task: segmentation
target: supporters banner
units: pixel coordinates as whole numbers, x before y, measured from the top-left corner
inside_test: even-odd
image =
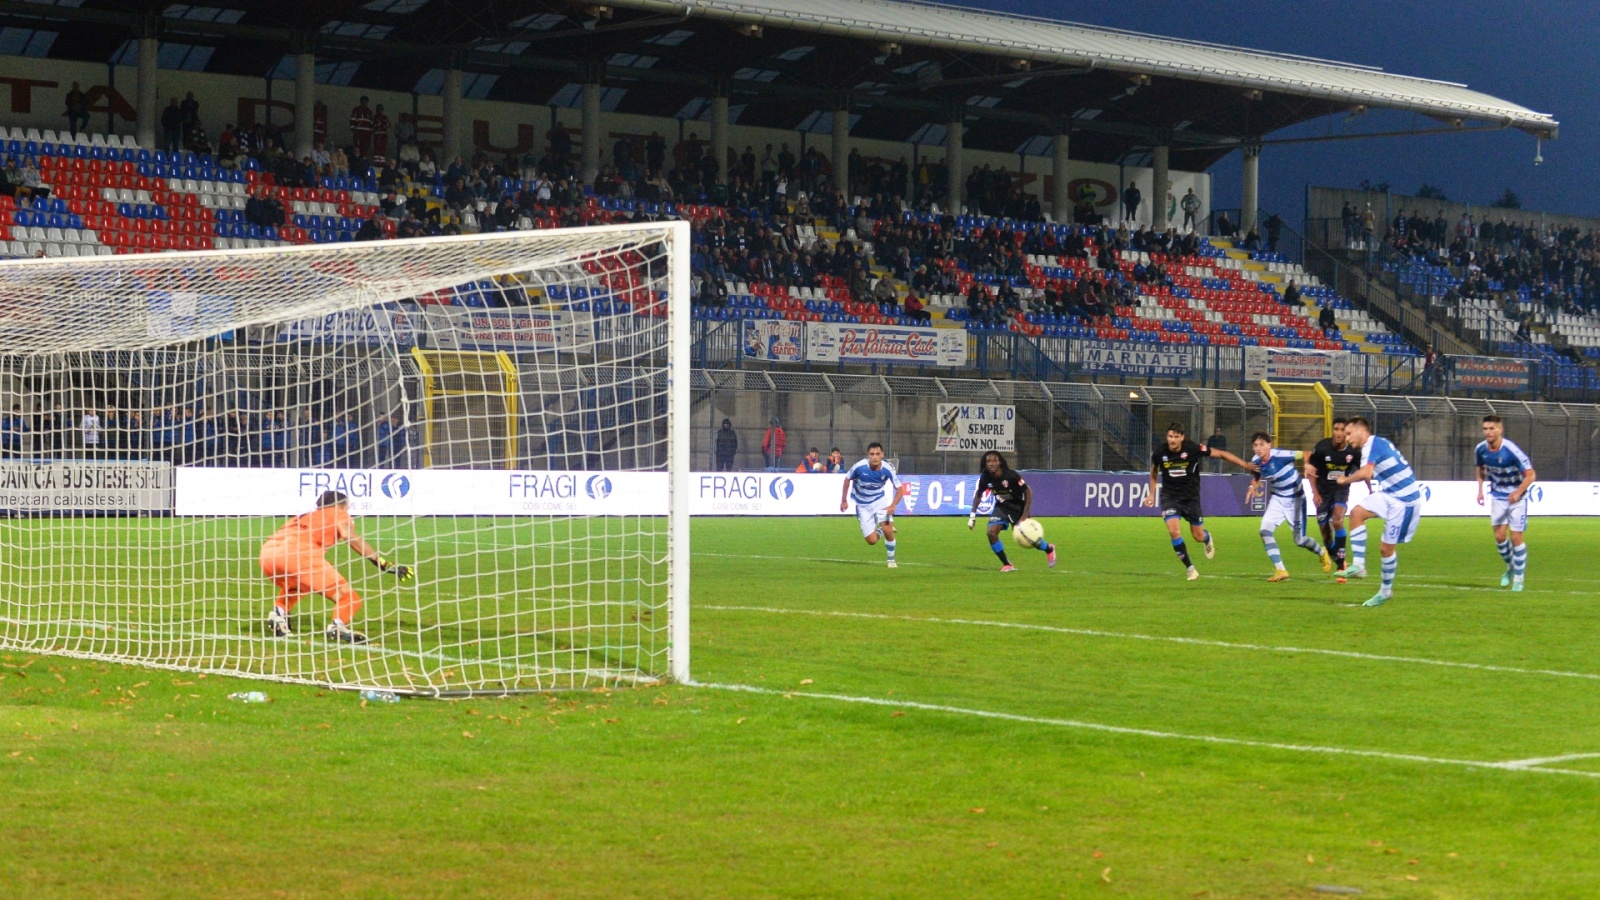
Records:
[[[1346,351],[1333,351],[1251,346],[1244,348],[1244,376],[1246,380],[1293,381],[1321,382],[1342,385],[1350,383],[1350,353]]]
[[[937,436],[936,449],[940,451],[991,451],[1014,452],[1016,407],[1008,405],[942,403],[937,405]]]
[[[1532,390],[1532,365],[1530,361],[1521,359],[1468,356],[1449,356],[1449,385],[1452,389],[1520,393]]]
[[[967,333],[960,329],[949,329],[811,322],[806,324],[805,358],[817,362],[878,363],[960,367],[967,363]]]
[[[1190,376],[1195,371],[1195,350],[1191,345],[1138,343],[1111,341],[1077,341],[1078,368],[1085,372],[1161,378]]]
[[[323,344],[369,346],[391,346],[410,347],[416,343],[416,327],[419,323],[412,321],[419,313],[391,309],[368,308],[357,310],[346,310],[284,324],[278,328],[277,340],[281,343],[305,342]]]
[[[423,314],[435,346],[442,349],[473,350],[521,350],[560,347],[570,348],[594,341],[594,329],[590,314],[563,310],[525,309],[514,310],[431,307]]]
[[[173,504],[173,466],[163,462],[7,461],[0,464],[0,511],[25,513],[100,513],[121,514],[170,512]]]
[[[753,360],[779,362],[803,362],[805,358],[805,346],[806,322],[779,320],[748,320],[743,321],[742,345],[744,358]]]

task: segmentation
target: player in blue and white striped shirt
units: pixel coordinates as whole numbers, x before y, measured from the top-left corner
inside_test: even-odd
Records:
[[[1324,572],[1331,572],[1333,563],[1328,551],[1307,533],[1306,505],[1302,479],[1303,452],[1273,448],[1273,436],[1265,432],[1257,432],[1252,437],[1252,447],[1256,456],[1250,461],[1260,468],[1247,494],[1248,503],[1259,490],[1267,492],[1267,504],[1260,523],[1260,535],[1268,556],[1274,567],[1274,572],[1267,580],[1272,583],[1288,580],[1290,576],[1284,564],[1274,533],[1277,527],[1287,522],[1292,524],[1294,543],[1320,558]]]
[[[901,484],[893,468],[885,461],[882,445],[876,441],[868,445],[867,456],[852,466],[842,487],[840,511],[845,512],[848,508],[850,501],[854,501],[862,535],[869,546],[877,543],[880,531],[884,540],[888,568],[897,568],[895,532],[893,513],[902,493]]]
[[[1347,424],[1346,433],[1351,443],[1361,447],[1361,467],[1354,473],[1339,476],[1336,480],[1341,486],[1362,480],[1368,482],[1372,492],[1351,508],[1349,516],[1352,563],[1343,576],[1365,578],[1366,520],[1379,517],[1385,522],[1380,547],[1382,562],[1382,584],[1379,592],[1362,605],[1371,607],[1380,606],[1393,597],[1393,584],[1397,570],[1397,546],[1414,538],[1422,513],[1423,497],[1421,487],[1410,465],[1391,441],[1373,435],[1370,423],[1362,417],[1352,417]]]
[[[1514,592],[1523,590],[1527,553],[1524,537],[1528,515],[1528,492],[1537,476],[1530,458],[1517,444],[1504,438],[1502,418],[1489,414],[1482,419],[1482,429],[1485,439],[1475,449],[1479,505],[1485,504],[1485,481],[1489,486],[1491,520],[1497,548],[1507,567],[1501,579],[1501,587],[1510,586]]]

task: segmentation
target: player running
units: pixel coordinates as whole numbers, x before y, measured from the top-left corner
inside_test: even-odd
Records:
[[[335,614],[324,632],[329,639],[355,644],[367,643],[366,636],[351,629],[351,622],[363,603],[347,580],[325,558],[326,549],[338,542],[345,542],[357,553],[385,572],[393,572],[403,584],[414,578],[413,567],[392,564],[355,533],[346,494],[336,491],[325,491],[320,496],[315,510],[292,518],[263,544],[259,559],[262,571],[279,589],[278,597],[266,623],[271,634],[278,637],[292,636],[288,615],[303,596],[313,593],[321,594],[336,602]]]
[[[1361,466],[1356,472],[1336,477],[1337,484],[1346,485],[1359,481],[1369,482],[1372,492],[1350,509],[1349,530],[1352,564],[1342,575],[1365,578],[1366,520],[1379,517],[1385,522],[1380,549],[1382,560],[1382,582],[1379,592],[1362,605],[1372,607],[1381,606],[1393,597],[1393,582],[1397,571],[1397,546],[1414,539],[1421,517],[1423,501],[1421,489],[1409,464],[1391,441],[1374,435],[1367,420],[1360,416],[1349,419],[1345,432],[1352,445],[1361,447]]]
[[[1188,581],[1199,579],[1199,573],[1193,565],[1180,529],[1180,520],[1189,522],[1193,539],[1204,544],[1206,558],[1213,558],[1215,550],[1211,534],[1205,527],[1201,504],[1199,468],[1205,458],[1218,458],[1254,472],[1253,465],[1226,451],[1187,440],[1183,426],[1175,422],[1169,424],[1164,445],[1152,454],[1149,490],[1143,501],[1144,507],[1155,507],[1157,499],[1157,480],[1159,475],[1162,514],[1170,536],[1173,550],[1186,569]]]
[[[1482,429],[1485,439],[1475,447],[1478,490],[1477,501],[1480,506],[1485,504],[1485,481],[1489,484],[1490,516],[1497,548],[1507,567],[1500,584],[1517,592],[1522,591],[1528,550],[1524,538],[1528,516],[1528,493],[1537,476],[1530,458],[1517,444],[1504,438],[1502,418],[1489,414],[1482,419]]]
[[[863,538],[868,545],[876,545],[881,531],[886,551],[888,568],[896,568],[896,546],[893,514],[902,493],[901,484],[893,468],[885,461],[882,445],[876,441],[868,445],[866,457],[852,466],[848,473],[842,488],[840,510],[847,511],[850,499],[854,501]]]
[[[1305,477],[1311,484],[1318,522],[1325,546],[1331,551],[1336,567],[1341,570],[1346,569],[1345,561],[1347,537],[1346,526],[1349,488],[1335,482],[1336,475],[1353,473],[1359,466],[1359,449],[1349,444],[1346,438],[1346,419],[1337,417],[1333,422],[1333,435],[1317,443],[1306,461]]]
[[[1258,492],[1267,492],[1267,504],[1260,523],[1260,537],[1275,571],[1266,581],[1273,583],[1285,581],[1290,578],[1274,535],[1276,528],[1287,522],[1291,524],[1295,543],[1320,558],[1324,573],[1333,571],[1332,558],[1326,549],[1307,534],[1306,509],[1301,470],[1304,458],[1302,452],[1274,448],[1272,435],[1257,431],[1252,437],[1252,447],[1256,455],[1252,461],[1260,468],[1247,493],[1246,502],[1251,501]]]
[[[1030,518],[1033,495],[1023,476],[1011,468],[1002,454],[996,451],[988,451],[983,455],[982,468],[974,492],[968,525],[969,531],[973,529],[980,501],[987,494],[994,498],[994,507],[988,520],[987,535],[991,549],[1002,562],[1001,572],[1015,571],[1015,567],[1009,560],[999,536],[1002,531]],[[1049,567],[1054,567],[1057,561],[1056,546],[1042,540],[1036,547],[1046,553]]]

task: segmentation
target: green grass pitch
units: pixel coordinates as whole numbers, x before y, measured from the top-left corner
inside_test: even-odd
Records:
[[[1272,586],[1253,520],[1214,520],[1218,558],[1195,557],[1204,578],[1186,583],[1158,520],[1046,520],[1062,559],[1052,572],[1039,552],[1011,550],[1020,571],[1006,575],[963,519],[902,517],[898,570],[860,541],[853,518],[696,521],[692,668],[701,686],[622,687],[472,700],[364,704],[350,693],[14,652],[0,653],[0,877],[10,896],[366,895],[371,896],[1317,897],[1330,888],[1359,888],[1366,897],[1600,897],[1600,643],[1592,569],[1600,522],[1539,519],[1532,524],[1527,592],[1499,590],[1500,565],[1485,520],[1428,520],[1402,553],[1395,601],[1363,610],[1377,579],[1337,586],[1279,532],[1293,580]],[[266,605],[271,591],[228,568],[239,595]],[[264,688],[274,702],[242,706],[226,694]],[[7,591],[27,579],[13,557],[0,574]],[[326,605],[306,608],[303,629],[326,616]],[[84,520],[81,534],[129,526]]]

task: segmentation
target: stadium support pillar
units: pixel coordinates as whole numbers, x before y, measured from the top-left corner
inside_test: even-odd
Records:
[[[157,129],[160,112],[157,103],[157,88],[159,41],[153,37],[140,37],[138,48],[137,83],[137,119],[136,140],[142,148],[153,149],[157,147]]]
[[[303,159],[312,155],[314,142],[315,64],[315,54],[311,52],[300,52],[296,56],[294,155],[296,159]]]
[[[460,68],[452,66],[445,73],[442,96],[443,116],[443,157],[440,161],[441,171],[449,166],[456,157],[462,154],[462,116],[463,72]]]
[[[711,100],[711,119],[710,128],[711,154],[716,166],[717,173],[727,177],[727,154],[729,143],[729,100],[726,94],[720,92]]]
[[[1164,230],[1169,226],[1168,213],[1168,196],[1170,192],[1169,161],[1170,147],[1164,144],[1153,148],[1152,160],[1153,174],[1152,196],[1148,199],[1151,206],[1153,228],[1158,231]]]
[[[1052,214],[1056,222],[1071,222],[1071,204],[1068,187],[1069,137],[1067,129],[1063,128],[1054,136],[1052,144],[1052,184],[1050,196]]]
[[[964,202],[964,183],[962,159],[963,124],[959,111],[947,126],[946,139],[947,196],[950,213],[960,215]]]
[[[1239,227],[1241,234],[1246,234],[1257,225],[1259,174],[1259,164],[1260,146],[1253,144],[1244,146],[1242,164],[1242,184],[1241,207]]]
[[[847,203],[852,199],[852,184],[849,160],[849,146],[850,112],[847,106],[832,111],[832,163],[835,187],[845,195]]]
[[[593,186],[599,171],[601,145],[600,128],[600,112],[601,86],[598,82],[586,82],[582,88],[582,108],[581,131],[582,145],[581,154],[582,166],[581,171],[583,184]]]

